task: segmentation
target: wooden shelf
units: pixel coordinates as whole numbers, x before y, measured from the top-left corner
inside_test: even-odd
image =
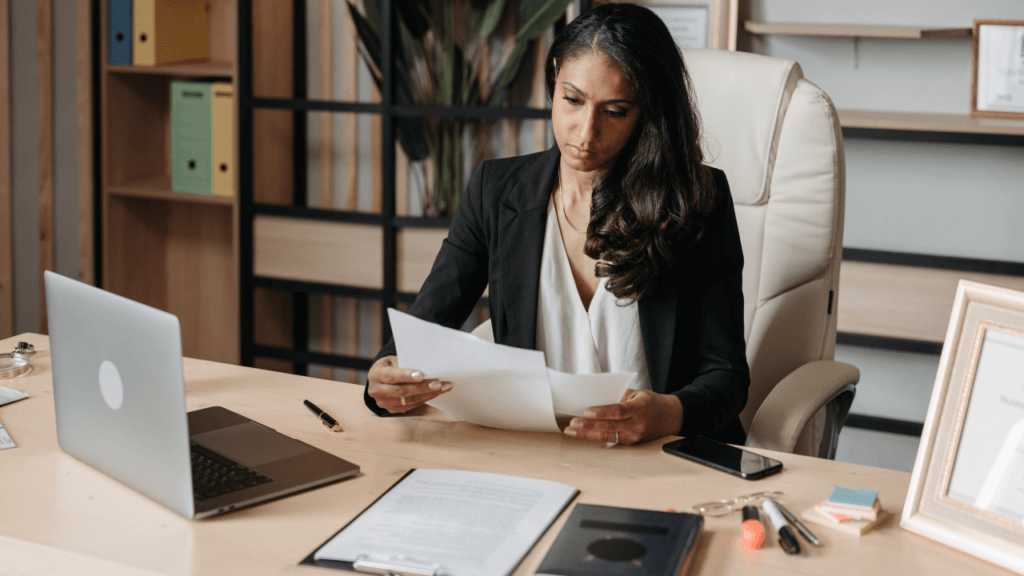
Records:
[[[171,188],[169,175],[136,180],[122,185],[116,185],[108,187],[108,193],[112,196],[132,197],[163,200],[171,202],[180,202],[232,206],[235,202],[235,197],[217,196],[175,192]]]
[[[953,28],[919,27],[872,25],[777,23],[771,23],[752,21],[744,21],[744,29],[748,32],[759,35],[786,35],[872,38],[915,39],[941,37],[970,37],[974,31],[971,27]]]
[[[949,133],[1024,136],[1024,120],[1015,120],[972,117],[966,114],[946,114],[894,112],[853,110],[838,110],[841,127],[848,128]]]
[[[231,62],[215,61],[199,61],[194,62],[148,66],[104,64],[108,72],[127,74],[145,74],[154,75],[207,77],[211,76],[224,77],[233,77],[235,73],[234,66]]]
[[[1024,277],[991,273],[843,260],[840,272],[840,285],[839,292],[842,296],[838,321],[838,332],[937,343],[944,341],[959,280],[964,279],[1017,290],[1024,290]]]

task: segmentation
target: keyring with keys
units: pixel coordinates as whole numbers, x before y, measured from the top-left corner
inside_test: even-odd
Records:
[[[14,353],[29,356],[35,353],[34,345],[26,342],[19,342],[14,350]]]

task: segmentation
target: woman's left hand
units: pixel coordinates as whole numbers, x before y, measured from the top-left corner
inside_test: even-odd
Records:
[[[618,404],[588,408],[583,417],[574,417],[564,431],[566,435],[579,439],[599,442],[618,443],[628,445],[677,433],[681,428],[683,413],[681,401],[676,396],[644,390],[627,390]]]

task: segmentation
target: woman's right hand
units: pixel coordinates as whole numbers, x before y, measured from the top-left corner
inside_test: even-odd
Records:
[[[368,395],[376,400],[377,405],[391,413],[403,413],[418,407],[428,401],[450,390],[453,385],[449,382],[443,382],[436,379],[425,380],[423,374],[416,370],[397,367],[397,356],[392,355],[381,358],[372,365],[368,373]]]

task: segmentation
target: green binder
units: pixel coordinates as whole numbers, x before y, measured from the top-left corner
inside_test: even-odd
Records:
[[[212,175],[211,106],[211,84],[202,82],[172,81],[170,85],[171,173],[171,180],[172,189],[177,192],[211,195],[213,186]]]

